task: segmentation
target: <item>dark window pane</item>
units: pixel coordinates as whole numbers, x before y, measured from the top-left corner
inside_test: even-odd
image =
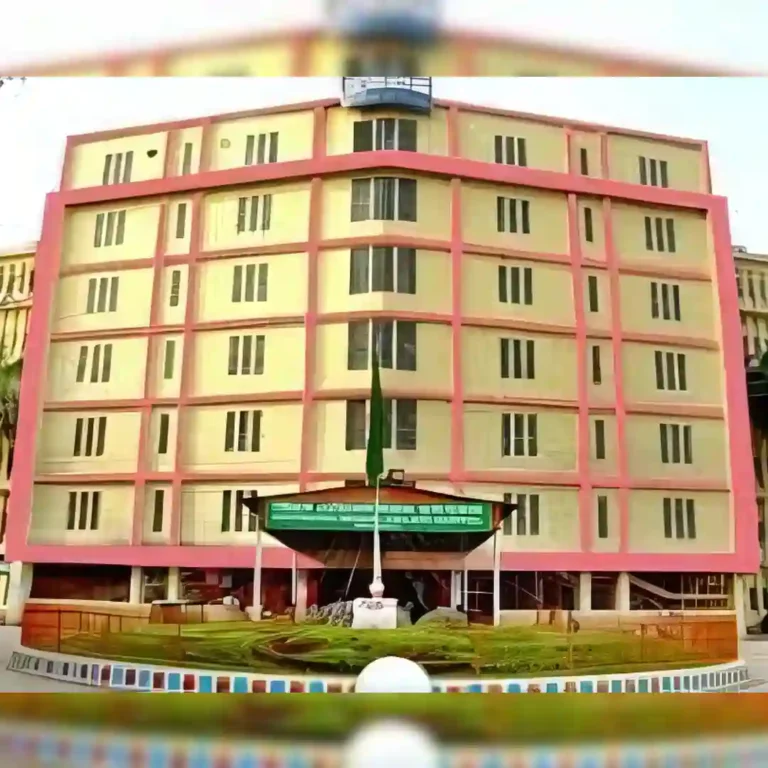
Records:
[[[269,265],[265,262],[258,265],[257,301],[262,302],[267,301],[268,277],[268,269]]]
[[[397,321],[397,370],[417,371],[417,323],[408,321]]]
[[[386,369],[393,369],[393,361],[394,321],[376,320],[372,323],[373,344],[372,345],[379,362],[381,368]]]
[[[104,454],[105,446],[105,441],[107,420],[106,417],[99,417],[98,422],[98,428],[96,444],[96,456],[100,456]]]
[[[394,247],[374,247],[372,251],[371,290],[374,292],[394,292]]]
[[[368,349],[370,325],[368,320],[351,322],[348,325],[348,370],[364,370],[368,368],[369,347]]]
[[[417,182],[413,179],[399,179],[399,212],[398,219],[402,221],[406,221],[417,222]]]
[[[231,515],[232,493],[229,489],[222,492],[222,505],[221,532],[229,532],[231,527]]]
[[[230,452],[234,450],[234,444],[235,422],[236,413],[233,410],[226,413],[225,436],[225,451]]]
[[[83,418],[77,418],[75,425],[74,443],[73,450],[73,456],[80,456],[81,452],[81,448],[83,427]]]
[[[370,251],[369,247],[365,246],[351,249],[350,254],[350,280],[349,291],[351,295],[367,293],[369,289],[369,263]]]
[[[409,400],[398,400],[396,407],[396,416],[397,420],[396,429],[396,448],[399,450],[416,450],[417,446],[417,400],[407,399]]]
[[[416,248],[400,247],[397,250],[397,292],[414,295],[416,294]]]
[[[242,276],[243,269],[241,265],[239,265],[234,267],[233,272],[232,297],[232,302],[241,302],[242,298]]]
[[[97,287],[98,281],[94,278],[89,279],[87,300],[86,313],[95,313],[95,307]]]
[[[672,522],[671,499],[666,496],[663,500],[663,520],[664,534],[665,538],[672,538]]]
[[[508,302],[507,279],[507,268],[502,265],[498,265],[498,279],[499,301],[504,303]]]
[[[254,374],[260,375],[264,373],[265,349],[265,336],[259,335],[254,338],[255,341]]]
[[[255,264],[249,264],[245,266],[245,277],[244,300],[246,302],[252,302],[255,300],[256,266]]]
[[[237,375],[239,366],[239,346],[240,340],[239,336],[232,336],[229,340],[229,352],[228,371],[228,375]]]
[[[163,526],[164,498],[165,495],[163,490],[157,489],[159,490],[155,490],[153,516],[152,531],[156,533],[158,532],[162,532]]]
[[[175,234],[177,239],[183,239],[185,235],[186,225],[187,203],[180,203],[177,209],[176,230]]]
[[[168,439],[170,419],[169,414],[160,414],[158,449],[158,454],[166,454],[168,447]]]
[[[371,179],[352,179],[351,209],[351,222],[364,221],[370,219],[371,183]]]
[[[366,401],[347,401],[346,406],[346,450],[357,450],[365,448],[366,426]]]
[[[111,373],[112,356],[113,344],[109,343],[104,345],[103,363],[102,376],[101,381],[106,382],[110,381]]]
[[[111,278],[110,282],[109,301],[109,311],[112,312],[117,311],[118,298],[119,286],[119,278],[116,276]]]
[[[353,152],[364,152],[373,150],[373,120],[366,120],[354,122]]]
[[[509,339],[500,338],[500,349],[501,371],[501,378],[509,378],[510,371],[509,366]]]
[[[279,138],[279,132],[271,132],[269,136],[269,149],[268,162],[273,163],[277,162],[278,158]]]

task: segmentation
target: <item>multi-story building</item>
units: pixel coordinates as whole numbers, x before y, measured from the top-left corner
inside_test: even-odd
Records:
[[[0,412],[2,419],[0,430],[0,610],[6,605],[8,589],[8,567],[4,560],[6,523],[10,489],[10,480],[13,461],[13,428],[17,410],[16,398],[19,384],[19,362],[23,356],[29,323],[34,279],[34,258],[37,243],[28,243],[12,248],[0,250],[0,377],[2,381],[0,397]]]
[[[748,376],[755,378],[756,390],[753,394],[753,409],[760,415],[768,404],[762,396],[763,388],[760,374],[755,370],[768,349],[768,289],[765,284],[768,279],[768,255],[752,253],[742,246],[735,246],[733,252],[736,270],[737,292],[741,317],[743,345],[743,355]],[[765,512],[768,482],[768,435],[765,425],[759,417],[753,420],[752,433],[757,498],[758,520],[757,534],[761,556],[759,572],[748,579],[746,614],[749,623],[755,623],[763,618],[768,610],[768,563],[765,524]]]
[[[432,99],[430,83],[394,84],[375,80],[345,82],[345,98],[71,137],[60,192],[48,195],[38,259],[35,306],[24,374],[7,549],[17,607],[29,596],[145,600],[230,590],[252,584],[256,525],[242,510],[246,494],[345,501],[363,476],[372,346],[378,340],[383,390],[390,404],[385,466],[399,469],[424,492],[516,504],[496,539],[501,572],[500,612],[544,607],[607,610],[733,609],[744,603],[742,577],[758,571],[757,520],[737,295],[725,198],[711,194],[707,143]],[[321,566],[265,535],[263,564],[267,591],[295,573],[316,590]],[[465,572],[464,595],[483,594],[490,566],[478,559],[473,566],[415,556],[406,568]],[[352,562],[327,563],[326,574]]]

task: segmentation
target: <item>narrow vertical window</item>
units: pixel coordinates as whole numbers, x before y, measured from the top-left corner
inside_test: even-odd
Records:
[[[98,417],[98,423],[95,455],[100,456],[104,454],[105,448],[105,442],[107,421],[107,417]]]
[[[255,299],[256,264],[249,264],[245,266],[245,278],[244,301],[247,302],[253,302]]]
[[[75,530],[76,526],[77,493],[70,491],[68,501],[67,530]]]
[[[91,530],[97,530],[99,526],[100,514],[100,505],[101,493],[95,490],[92,494],[91,516],[90,527]]]
[[[167,453],[168,449],[168,444],[170,421],[170,416],[166,413],[161,413],[159,421],[158,454],[162,455]]]
[[[599,345],[592,345],[591,351],[592,361],[592,380],[593,384],[598,385],[602,384],[601,365],[601,349]]]
[[[638,157],[639,168],[639,172],[640,184],[647,185],[648,181],[646,158],[642,156]]]
[[[164,379],[168,380],[173,378],[175,363],[175,340],[171,339],[167,339],[165,345],[164,368]]]
[[[112,354],[113,346],[110,342],[104,345],[104,349],[102,371],[102,382],[109,382],[111,375]]]
[[[83,429],[83,418],[77,418],[75,425],[74,443],[73,450],[73,456],[80,456],[81,454],[82,437]]]
[[[235,421],[236,414],[233,410],[226,413],[225,434],[225,452],[230,452],[234,451]]]
[[[164,502],[165,494],[163,489],[156,489],[154,495],[154,503],[152,527],[152,532],[157,533],[162,532],[163,528],[164,506]]]
[[[598,537],[603,539],[608,537],[608,497],[600,494],[597,498],[598,524]]]
[[[665,538],[672,538],[672,499],[666,496],[663,500],[663,526]]]
[[[183,176],[191,173],[192,164],[192,160],[193,144],[187,141],[184,145],[182,164],[181,172]]]
[[[650,283],[651,291],[651,314],[652,318],[657,319],[659,318],[659,284],[653,281]]]
[[[232,493],[229,489],[222,492],[222,505],[221,532],[229,532],[231,528],[231,515]]]
[[[187,207],[187,203],[180,203],[177,208],[176,229],[175,235],[177,239],[182,239],[185,237],[186,227]]]
[[[592,209],[589,207],[584,207],[584,230],[585,240],[588,242],[594,242],[593,223],[593,218]]]
[[[588,176],[589,174],[588,152],[586,148],[582,147],[580,150],[580,167],[581,175]]]
[[[256,410],[252,412],[252,424],[251,445],[250,449],[252,452],[256,452],[260,451],[261,430],[262,414],[262,410]]]
[[[268,263],[262,263],[258,265],[257,301],[262,302],[267,301],[268,273]]]
[[[603,460],[606,458],[605,439],[605,421],[601,419],[597,419],[594,423],[595,427],[595,457],[599,460]]]
[[[81,346],[80,348],[77,368],[76,377],[76,383],[82,383],[85,379],[85,374],[87,366],[88,348],[87,346]]]
[[[242,276],[243,269],[241,265],[236,265],[233,270],[232,294],[231,299],[233,303],[242,302]]]
[[[697,534],[696,529],[695,504],[694,499],[685,499],[686,509],[686,518],[688,538],[695,539]]]
[[[596,275],[588,275],[588,282],[589,312],[599,312],[598,289],[598,280]]]
[[[86,309],[86,312],[90,314],[95,312],[97,287],[98,281],[94,278],[89,279]]]
[[[252,165],[254,161],[255,135],[247,135],[246,139],[245,158],[244,164],[248,166]]]
[[[173,270],[171,274],[171,281],[169,303],[170,307],[175,307],[179,305],[180,299],[181,270]]]
[[[108,310],[111,312],[117,311],[119,284],[119,277],[115,276],[110,279],[109,302]]]

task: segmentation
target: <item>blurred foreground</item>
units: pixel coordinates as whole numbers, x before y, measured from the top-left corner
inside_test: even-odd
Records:
[[[647,0],[643,8],[618,12],[598,0],[533,2],[517,0],[512,14],[489,0],[472,4],[449,0],[377,0],[298,0],[275,9],[239,0],[212,3],[165,1],[161,19],[149,0],[136,0],[121,11],[121,25],[113,25],[108,14],[94,18],[84,0],[72,0],[59,10],[47,0],[28,0],[0,35],[0,74],[88,76],[317,76],[360,75],[505,76],[668,76],[732,74],[768,68],[751,64],[762,57],[743,58],[749,43],[734,49],[722,37],[738,16],[742,37],[765,18],[752,0],[741,0],[741,14],[729,5],[685,0]],[[61,29],[73,18],[88,18],[88,34],[79,41],[77,33],[61,36]],[[664,17],[663,35],[657,26],[645,30],[644,23],[655,17],[654,2]]]

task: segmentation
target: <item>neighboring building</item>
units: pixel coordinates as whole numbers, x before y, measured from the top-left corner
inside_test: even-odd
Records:
[[[386,464],[427,492],[517,504],[500,537],[501,611],[573,607],[580,610],[734,609],[744,602],[742,575],[758,571],[757,518],[736,288],[725,199],[711,194],[706,143],[431,99],[431,83],[414,79],[402,88],[377,78],[344,82],[344,98],[72,137],[68,143],[61,192],[48,195],[38,266],[36,304],[25,368],[8,542],[17,608],[27,596],[144,601],[164,596],[220,595],[239,588],[248,601],[257,531],[241,500],[322,491],[322,500],[346,500],[363,477],[372,344],[379,338],[384,394],[391,400]],[[316,595],[319,564],[264,537],[265,605],[293,576]],[[481,551],[471,562],[417,557],[408,566],[457,583],[463,569],[465,597],[486,595],[491,568]],[[384,569],[405,568],[385,558]]]
[[[744,361],[748,371],[754,369],[768,349],[768,255],[751,253],[741,245],[733,248],[742,329]],[[757,535],[761,553],[760,572],[748,578],[747,607],[747,618],[750,623],[755,623],[763,618],[768,610],[768,542],[765,530],[765,515],[768,481],[768,434],[753,424],[752,434],[757,497],[758,521]]]
[[[6,366],[19,360],[23,355],[28,329],[34,280],[34,260],[37,243],[29,243],[9,249],[0,249],[0,366]],[[10,478],[12,463],[11,444],[0,430],[0,609],[6,605],[8,586],[8,567],[4,560],[7,513],[10,490]]]

